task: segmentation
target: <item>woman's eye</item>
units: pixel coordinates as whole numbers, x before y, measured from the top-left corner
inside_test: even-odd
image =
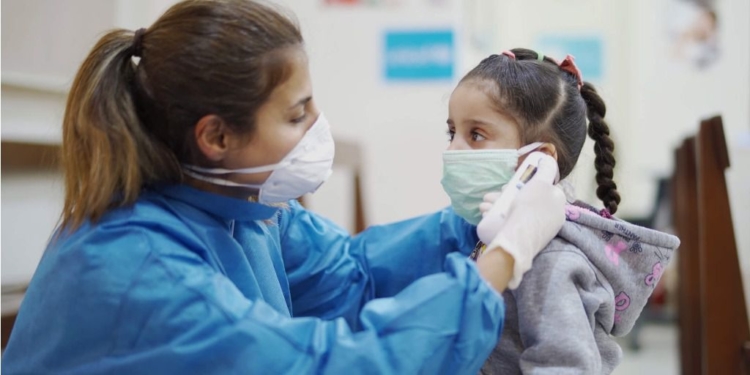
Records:
[[[472,140],[475,141],[482,141],[487,139],[482,135],[475,131],[473,131],[472,134]]]
[[[297,124],[302,122],[306,119],[307,115],[307,113],[304,113],[303,115],[297,118],[293,119],[292,118],[292,123],[293,123]]]

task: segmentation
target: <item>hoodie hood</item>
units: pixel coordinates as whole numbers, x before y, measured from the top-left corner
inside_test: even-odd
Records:
[[[602,215],[592,207],[582,202],[578,201],[566,207],[566,222],[557,236],[581,250],[611,286],[614,296],[614,319],[609,333],[620,337],[630,331],[666,268],[680,242],[675,236],[625,222],[607,215]],[[610,326],[604,322],[606,327]]]

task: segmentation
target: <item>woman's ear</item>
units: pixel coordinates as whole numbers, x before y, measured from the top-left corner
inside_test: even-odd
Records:
[[[204,157],[210,161],[215,162],[221,161],[225,156],[229,149],[228,143],[229,129],[221,118],[215,115],[207,115],[198,120],[195,126],[194,133],[196,145]]]
[[[555,145],[551,143],[543,143],[536,151],[542,152],[550,156],[552,156],[557,162],[558,158],[557,151]]]

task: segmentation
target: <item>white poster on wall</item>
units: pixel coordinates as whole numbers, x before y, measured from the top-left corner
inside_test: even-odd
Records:
[[[700,70],[705,69],[715,64],[720,57],[719,38],[719,20],[714,1],[684,0],[670,0],[667,8],[666,17],[667,34],[670,46],[669,54],[676,61],[688,64]]]

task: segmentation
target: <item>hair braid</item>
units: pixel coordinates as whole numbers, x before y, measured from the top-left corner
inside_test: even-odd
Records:
[[[587,116],[589,120],[588,133],[591,138],[595,141],[594,149],[596,156],[595,161],[596,175],[596,179],[598,186],[596,191],[598,198],[602,200],[606,209],[613,215],[616,211],[621,200],[616,184],[613,179],[614,174],[613,171],[616,164],[614,153],[614,143],[610,137],[610,132],[609,127],[604,120],[606,112],[606,107],[603,101],[593,86],[586,82],[581,89],[581,94],[587,106]]]

